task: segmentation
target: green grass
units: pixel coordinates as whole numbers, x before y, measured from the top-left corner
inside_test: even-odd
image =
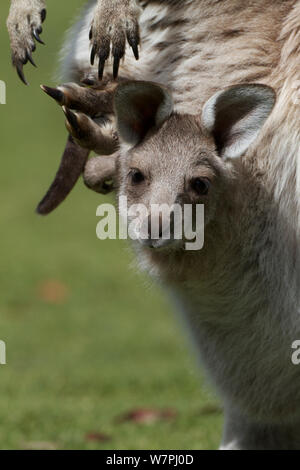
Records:
[[[204,385],[180,327],[167,302],[157,288],[131,268],[132,256],[126,244],[115,241],[100,241],[96,239],[96,207],[104,199],[86,190],[80,182],[67,201],[49,218],[39,218],[33,211],[56,170],[66,136],[62,111],[38,89],[40,83],[53,84],[58,51],[63,39],[63,31],[71,22],[71,16],[84,0],[72,0],[72,14],[69,3],[53,0],[49,4],[49,13],[43,36],[47,46],[39,46],[35,58],[40,68],[36,70],[28,66],[24,68],[31,87],[25,87],[17,78],[10,65],[10,56],[5,24],[9,1],[1,2],[0,11],[1,25],[0,32],[1,58],[0,79],[7,83],[7,105],[0,105],[1,170],[0,175],[1,200],[0,337],[7,344],[7,365],[0,367],[0,449],[15,449],[53,446],[60,449],[211,449],[217,447],[221,432],[222,415],[215,407],[216,399]],[[117,417],[135,408],[172,408],[178,413],[173,420],[142,424],[133,422],[119,423]],[[61,302],[52,302],[39,294],[42,284],[52,279],[64,285],[69,293]],[[111,439],[106,442],[88,441],[85,436],[92,431],[107,434]]]

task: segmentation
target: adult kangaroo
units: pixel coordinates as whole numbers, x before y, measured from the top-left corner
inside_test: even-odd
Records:
[[[225,426],[221,449],[300,449],[300,370],[291,360],[293,342],[300,338],[300,153],[299,104],[300,4],[293,0],[214,1],[200,0],[149,0],[140,2],[142,12],[139,19],[141,44],[140,61],[128,53],[119,71],[119,85],[112,80],[110,67],[104,68],[103,58],[91,65],[88,36],[96,5],[93,0],[68,37],[64,51],[63,67],[64,79],[70,82],[57,88],[43,87],[63,107],[71,137],[64,158],[57,177],[38,210],[42,214],[48,213],[65,198],[82,171],[87,185],[101,193],[114,188],[132,203],[143,203],[151,209],[153,203],[205,204],[205,245],[201,251],[185,251],[182,243],[153,241],[149,235],[146,244],[141,239],[134,242],[141,265],[166,286],[190,329],[202,361],[224,404]],[[101,156],[87,160],[89,150],[94,150]],[[99,66],[104,76],[104,82],[99,82]]]

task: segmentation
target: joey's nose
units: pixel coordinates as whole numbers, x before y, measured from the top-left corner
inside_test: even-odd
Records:
[[[167,217],[162,215],[161,213],[157,214],[158,215],[153,214],[147,217],[143,222],[141,228],[139,240],[142,245],[147,246],[153,248],[159,248],[167,246],[174,242],[174,214],[172,211]]]

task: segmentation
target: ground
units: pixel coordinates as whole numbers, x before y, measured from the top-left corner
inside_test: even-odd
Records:
[[[62,111],[39,89],[39,84],[55,85],[55,72],[57,65],[57,52],[62,42],[64,29],[70,25],[72,16],[84,1],[72,0],[72,11],[68,2],[51,0],[47,19],[42,36],[47,46],[40,46],[34,56],[39,68],[24,67],[30,87],[25,87],[18,79],[10,64],[10,55],[5,23],[10,2],[0,2],[1,79],[7,83],[7,105],[0,105],[1,205],[0,320],[0,339],[7,343],[7,365],[0,365],[0,449],[40,448],[81,449],[209,449],[217,447],[221,435],[222,415],[216,398],[206,386],[189,348],[184,333],[159,289],[132,268],[133,258],[127,244],[116,241],[99,241],[96,237],[96,208],[104,199],[86,190],[81,181],[66,202],[49,218],[36,216],[34,210],[56,170],[66,136]],[[143,419],[146,409],[171,410],[166,419],[159,419],[153,411],[148,419]],[[123,420],[119,417],[133,410],[133,418]]]

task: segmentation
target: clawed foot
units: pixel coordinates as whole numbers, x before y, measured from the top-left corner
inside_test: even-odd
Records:
[[[116,80],[118,75],[120,60],[125,56],[126,39],[132,49],[137,61],[139,57],[139,51],[138,49],[140,41],[139,28],[139,21],[140,10],[135,0],[102,0],[97,6],[90,31],[90,39],[92,47],[91,52],[91,64],[94,65],[95,58],[99,57],[98,71],[99,79],[102,80],[104,71],[105,63],[109,57],[111,51],[113,59],[113,75]]]
[[[88,116],[86,114],[79,112],[75,112],[66,107],[62,107],[66,117],[66,128],[80,146],[88,149],[102,155],[110,155],[116,151],[118,147],[118,139],[112,122],[107,118],[99,118],[101,125],[98,124]]]
[[[29,61],[32,65],[36,66],[33,60],[32,55],[36,48],[35,40],[40,43],[44,44],[40,37],[42,30],[42,24],[46,18],[45,0],[12,0],[9,16],[7,22],[7,26],[10,38],[12,57],[12,62],[15,67],[20,78],[24,84],[28,84],[25,78],[23,70],[23,66]]]
[[[102,80],[104,71],[105,63],[111,54],[113,58],[113,74],[115,80],[118,75],[120,61],[125,56],[126,40],[132,49],[135,57],[138,61],[140,40],[139,27],[139,17],[141,9],[137,4],[136,0],[102,0],[98,2],[90,30],[91,54],[91,64],[94,65],[95,59],[99,58],[98,69],[99,80]],[[7,22],[7,26],[10,38],[13,65],[15,66],[18,74],[23,83],[27,84],[22,67],[29,61],[35,66],[32,55],[36,48],[35,41],[44,44],[40,36],[42,32],[42,24],[46,17],[46,5],[45,0],[11,0],[11,6],[9,16]]]
[[[66,117],[66,126],[68,131],[79,145],[101,155],[109,155],[115,152],[118,148],[118,141],[113,110],[113,93],[116,86],[108,86],[105,90],[101,89],[89,88],[70,83],[61,86],[57,88],[53,88],[42,86],[43,90],[60,104]]]
[[[93,87],[81,86],[74,83],[66,83],[56,88],[52,88],[47,86],[41,85],[42,90],[49,96],[55,100],[58,104],[87,114],[93,118],[97,117],[100,114],[105,115],[113,113],[113,96],[117,87],[117,83],[110,83],[102,84],[96,83]]]

